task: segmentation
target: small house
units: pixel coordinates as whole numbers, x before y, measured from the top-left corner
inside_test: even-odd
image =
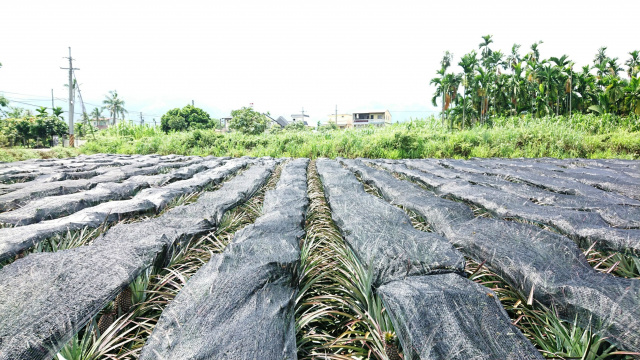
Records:
[[[353,113],[353,126],[357,128],[357,127],[370,126],[382,127],[392,123],[391,113],[387,110],[382,111],[374,111]]]
[[[350,113],[348,114],[335,114],[330,115],[327,124],[335,124],[341,129],[349,128],[353,128],[353,114]]]
[[[291,116],[292,118],[292,122],[300,122],[304,123],[305,126],[309,126],[307,120],[306,122],[306,118],[310,118],[308,117],[310,116],[303,113],[301,114],[292,114]]]

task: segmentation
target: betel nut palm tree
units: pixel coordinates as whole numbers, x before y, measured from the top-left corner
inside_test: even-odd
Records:
[[[574,68],[575,64],[566,54],[559,57],[542,58],[539,50],[540,41],[533,43],[530,52],[521,57],[519,44],[512,45],[510,53],[503,54],[500,50],[490,48],[494,38],[486,34],[476,50],[464,55],[459,61],[454,61],[451,53],[446,52],[436,76],[429,83],[437,88],[431,100],[435,107],[440,98],[442,102],[441,109],[443,126],[446,120],[461,121],[462,128],[477,121],[484,124],[490,116],[510,116],[517,115],[550,116],[571,115],[575,112],[582,113],[612,114],[618,116],[637,116],[640,111],[640,100],[638,94],[640,71],[640,50],[630,51],[627,59],[608,56],[606,46],[599,48],[590,65]],[[459,85],[464,86],[460,96],[456,96]],[[458,72],[449,68],[452,64],[459,66]]]
[[[469,53],[464,55],[458,64],[463,70],[463,75],[462,84],[464,88],[463,95],[463,120],[462,127],[465,128],[466,118],[466,113],[468,92],[470,83],[470,80],[472,77],[476,67],[478,65],[477,54],[474,50]]]

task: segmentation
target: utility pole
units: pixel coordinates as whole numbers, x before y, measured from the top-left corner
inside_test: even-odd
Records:
[[[69,146],[74,148],[74,124],[73,120],[74,110],[74,101],[73,70],[81,70],[78,68],[73,68],[72,62],[73,58],[71,56],[71,49],[69,46],[69,58],[68,56],[69,64],[69,68],[60,68],[69,70],[69,137]]]
[[[143,125],[144,125],[144,121],[143,116],[141,111],[140,114],[140,124]]]
[[[337,103],[335,109],[336,122],[336,126],[338,126],[338,116]]]
[[[192,106],[194,106],[194,100],[192,100]]]
[[[51,89],[51,94],[52,108],[52,112],[55,106],[54,105],[54,100],[53,89]]]
[[[153,118],[154,128],[156,127],[156,120],[157,119]]]

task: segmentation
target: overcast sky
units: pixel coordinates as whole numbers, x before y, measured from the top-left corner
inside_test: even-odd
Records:
[[[640,1],[457,1],[206,1],[43,1],[11,0],[2,3],[0,19],[0,93],[11,100],[51,107],[51,88],[56,98],[55,105],[66,108],[68,74],[59,67],[68,67],[65,58],[71,46],[78,80],[88,112],[101,103],[109,90],[117,90],[132,118],[138,119],[141,111],[147,122],[173,108],[193,102],[216,118],[228,115],[231,110],[254,103],[257,110],[288,117],[304,108],[313,123],[325,119],[338,108],[339,114],[367,110],[390,109],[394,121],[426,116],[434,109],[430,103],[433,91],[428,82],[435,74],[445,50],[453,51],[456,64],[462,54],[478,48],[482,35],[492,34],[495,41],[491,48],[508,53],[513,43],[521,43],[523,56],[534,41],[543,40],[540,50],[543,58],[567,54],[579,66],[590,63],[599,46],[608,46],[608,55],[626,61],[629,51],[640,49]],[[13,102],[13,106],[29,106]]]

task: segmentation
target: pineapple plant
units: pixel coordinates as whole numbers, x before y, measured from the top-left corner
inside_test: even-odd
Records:
[[[395,334],[391,332],[384,332],[384,347],[386,355],[389,360],[401,360],[400,351],[399,351],[397,338]]]
[[[128,286],[119,294],[117,296],[114,301],[114,310],[120,310],[121,314],[128,313],[132,306],[132,289]]]
[[[111,312],[107,312],[102,315],[99,320],[97,325],[100,336],[101,335],[113,324],[115,316],[115,314],[112,310]]]

